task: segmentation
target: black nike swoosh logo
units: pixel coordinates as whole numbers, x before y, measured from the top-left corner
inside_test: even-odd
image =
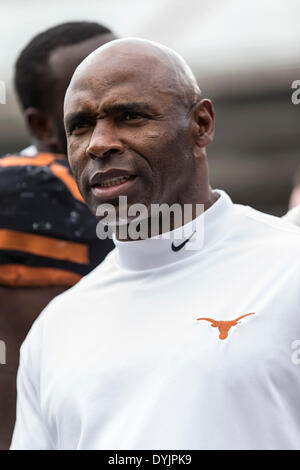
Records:
[[[188,241],[190,241],[193,236],[196,232],[196,230],[190,235],[191,236],[180,244],[181,245],[175,246],[173,241],[170,248],[175,252],[176,252],[182,249]]]

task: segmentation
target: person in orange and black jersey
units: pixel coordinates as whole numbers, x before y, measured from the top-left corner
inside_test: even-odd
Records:
[[[79,192],[70,170],[67,158],[67,146],[63,123],[63,107],[64,95],[74,71],[80,62],[95,49],[116,37],[111,30],[97,23],[85,22],[70,22],[53,27],[34,37],[17,58],[15,70],[15,86],[27,127],[31,135],[33,145],[17,154],[0,158],[0,299],[1,303],[0,324],[0,340],[6,343],[6,364],[0,366],[0,449],[7,449],[10,443],[15,417],[16,387],[16,374],[19,357],[19,348],[36,317],[51,299],[73,285],[102,261],[113,246],[111,240],[99,240],[96,235],[96,220],[87,207]]]

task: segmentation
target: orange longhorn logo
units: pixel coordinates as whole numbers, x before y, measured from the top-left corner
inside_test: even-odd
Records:
[[[250,315],[254,315],[254,313],[249,313],[241,316],[234,320],[228,321],[220,321],[214,320],[210,318],[199,318],[196,320],[203,320],[211,322],[211,326],[213,327],[217,327],[219,329],[219,333],[220,333],[219,337],[222,341],[228,337],[228,333],[231,327],[237,325],[241,319],[245,317]]]

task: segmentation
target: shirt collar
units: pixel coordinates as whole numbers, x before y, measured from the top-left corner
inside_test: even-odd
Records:
[[[120,241],[113,238],[116,249],[117,262],[124,268],[131,270],[142,270],[158,268],[170,264],[192,257],[212,246],[224,233],[224,231],[229,224],[229,216],[232,214],[234,206],[229,196],[223,190],[215,190],[220,196],[217,201],[198,217],[183,226],[171,231],[158,236],[136,241]],[[179,246],[190,238],[182,247]]]

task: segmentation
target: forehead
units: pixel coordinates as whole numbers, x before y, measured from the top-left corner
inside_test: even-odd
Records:
[[[155,70],[145,63],[145,67],[140,65],[139,61],[132,61],[125,63],[112,59],[107,67],[101,66],[101,63],[92,63],[87,67],[82,70],[79,70],[73,78],[66,97],[65,106],[65,111],[76,109],[76,110],[82,106],[96,107],[99,109],[102,105],[115,104],[126,101],[139,101],[141,100],[157,107],[166,106],[172,106],[177,94],[169,80],[167,80],[159,70]]]

